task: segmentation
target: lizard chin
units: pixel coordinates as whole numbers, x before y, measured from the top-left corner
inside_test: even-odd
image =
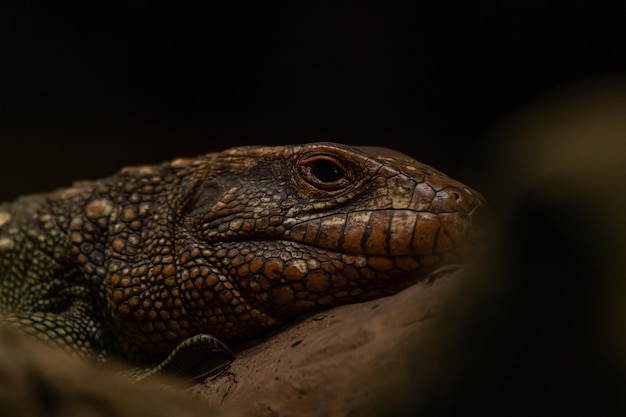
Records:
[[[430,274],[444,266],[455,263],[459,260],[452,252],[438,255],[400,255],[396,256],[343,253],[285,240],[280,241],[246,241],[241,253],[235,254],[232,240],[230,254],[235,256],[222,264],[228,263],[229,274],[238,276],[235,288],[247,299],[267,313],[275,317],[284,317],[290,314],[316,310],[320,308],[362,301],[393,294],[417,282],[427,279]],[[251,251],[251,247],[257,248]]]

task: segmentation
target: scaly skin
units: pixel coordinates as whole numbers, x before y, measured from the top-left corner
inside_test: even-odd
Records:
[[[474,216],[485,204],[479,193],[433,169],[399,153],[381,148],[354,148],[329,142],[279,147],[244,147],[154,166],[127,168],[109,178],[83,183],[45,195],[28,196],[0,206],[0,305],[4,320],[80,355],[104,360],[117,357],[141,365],[161,362],[177,347],[206,345],[218,350],[222,341],[248,340],[300,313],[392,294],[422,278],[439,267],[460,260],[457,252],[477,237]]]

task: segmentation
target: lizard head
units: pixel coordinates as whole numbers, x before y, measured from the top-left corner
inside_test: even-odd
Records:
[[[185,205],[180,209],[182,244],[179,266],[187,277],[190,304],[199,314],[214,315],[216,301],[221,300],[220,311],[228,310],[241,315],[244,321],[267,316],[269,321],[303,311],[383,296],[396,292],[441,267],[462,261],[462,254],[481,234],[477,220],[487,204],[479,193],[440,172],[405,155],[385,148],[353,147],[331,143],[313,143],[286,147],[241,147],[209,155],[203,176],[185,199]]]

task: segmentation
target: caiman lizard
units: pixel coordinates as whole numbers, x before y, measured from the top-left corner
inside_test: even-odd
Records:
[[[187,359],[215,351],[230,352],[224,343],[251,339],[301,313],[393,294],[443,266],[460,261],[460,252],[479,237],[478,218],[485,205],[482,195],[430,167],[395,151],[373,147],[353,147],[332,143],[311,144],[274,147],[242,147],[151,166],[129,167],[106,179],[82,182],[50,193],[27,196],[0,205],[0,310],[4,321],[68,351],[102,361],[117,359],[159,370],[182,367]]]

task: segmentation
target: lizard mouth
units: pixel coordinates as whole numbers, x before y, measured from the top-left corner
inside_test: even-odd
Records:
[[[321,292],[351,287],[355,290],[366,286],[383,287],[393,281],[418,281],[440,267],[453,264],[461,264],[468,260],[474,252],[474,246],[481,238],[482,231],[479,214],[483,206],[479,204],[471,210],[437,213],[404,209],[391,209],[347,212],[309,218],[290,225],[271,239],[259,234],[252,239],[225,239],[213,243],[218,264],[222,265],[223,273],[238,278],[241,285],[254,292],[265,292],[276,286],[291,286],[295,292]]]

